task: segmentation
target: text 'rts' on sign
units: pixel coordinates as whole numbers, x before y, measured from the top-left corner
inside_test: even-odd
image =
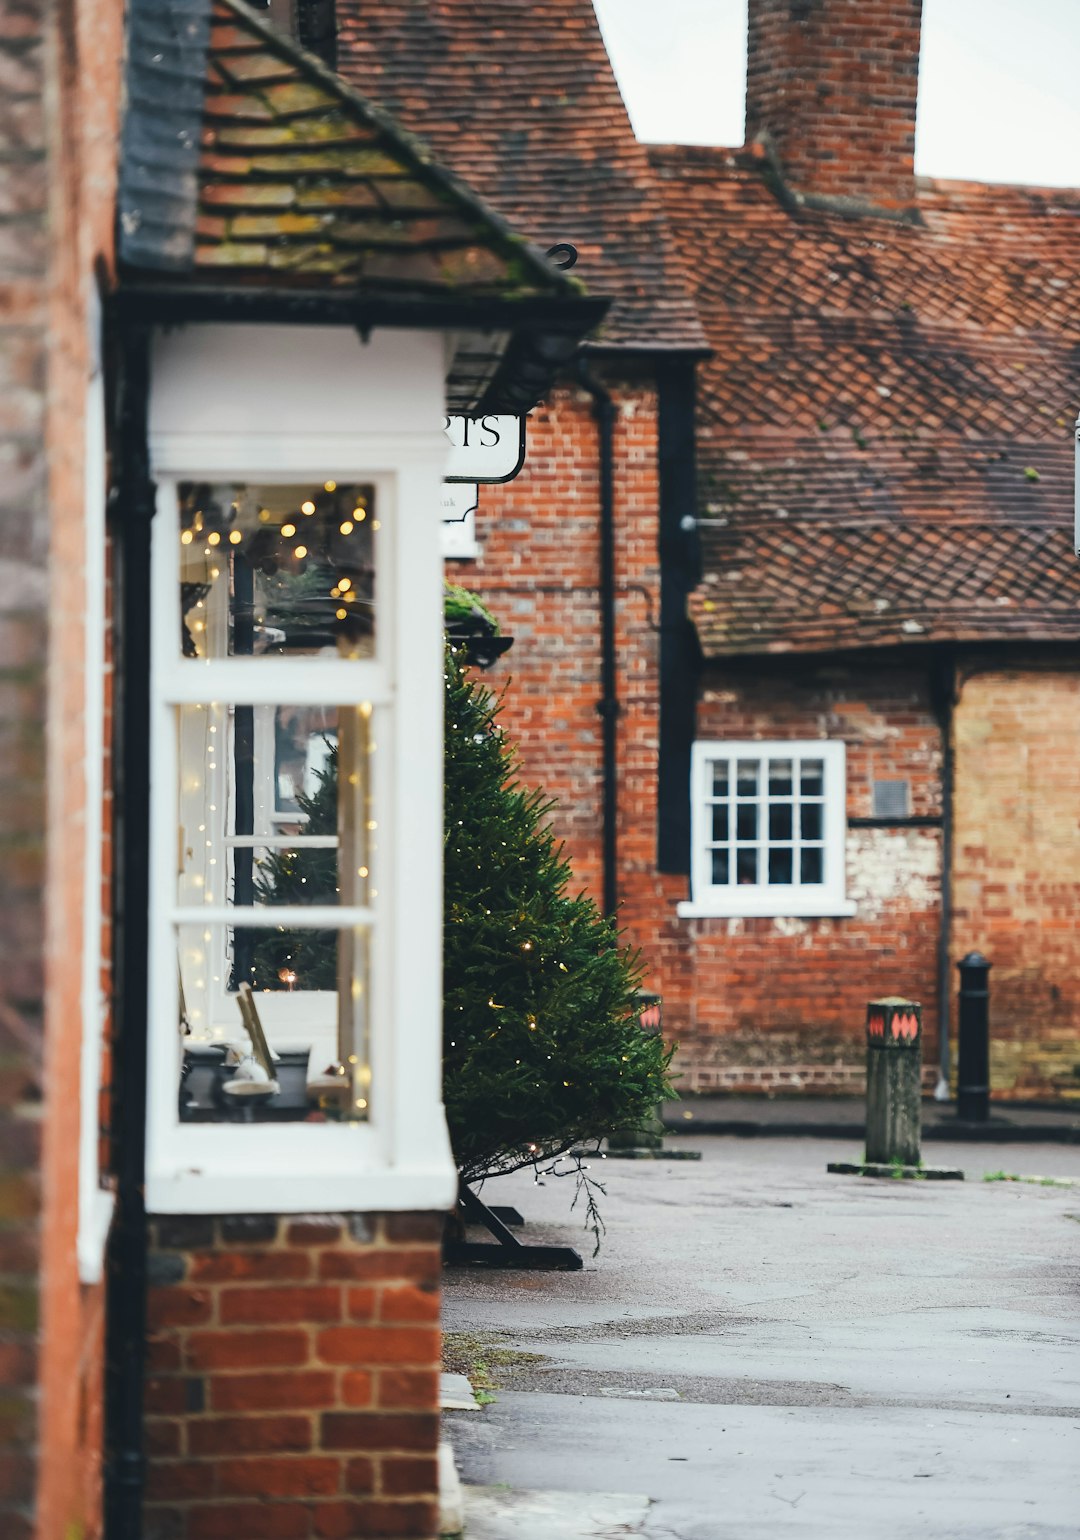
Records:
[[[488,415],[480,417],[448,416],[444,418],[444,429],[452,447],[445,479],[450,482],[501,483],[510,481],[520,472],[525,458],[525,417]]]

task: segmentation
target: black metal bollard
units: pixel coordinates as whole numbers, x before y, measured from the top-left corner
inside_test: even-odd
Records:
[[[960,1119],[975,1122],[986,1122],[989,1117],[990,1070],[989,1061],[989,971],[992,965],[981,953],[974,951],[967,954],[957,965],[960,976],[958,1029],[957,1115]]]
[[[866,1163],[871,1164],[899,1163],[906,1166],[919,1166],[921,1158],[921,1004],[898,997],[888,997],[867,1003]]]

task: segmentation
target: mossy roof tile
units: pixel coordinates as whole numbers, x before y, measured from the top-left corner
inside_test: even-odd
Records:
[[[246,10],[241,0],[213,0],[201,142],[197,171],[199,236],[192,275],[215,279],[222,270],[270,269],[276,283],[352,288],[366,293],[443,292],[455,295],[556,295],[574,290],[434,162],[429,151],[302,51]]]

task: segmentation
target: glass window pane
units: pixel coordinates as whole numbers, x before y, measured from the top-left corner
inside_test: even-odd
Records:
[[[770,760],[768,766],[769,788],[770,796],[790,796],[793,790],[792,767],[792,760]]]
[[[756,804],[739,805],[736,811],[736,835],[739,840],[756,840],[758,836],[758,816],[759,810]]]
[[[711,880],[714,885],[725,885],[729,883],[730,874],[729,852],[725,849],[719,849],[711,851],[711,867],[712,873]]]
[[[809,803],[801,805],[800,812],[800,827],[802,840],[821,840],[823,836],[823,803]]]
[[[793,877],[793,850],[789,848],[771,848],[768,854],[768,880],[770,884],[791,884]]]
[[[792,839],[793,811],[791,804],[770,804],[768,812],[769,822],[769,837],[773,840],[788,840]]]
[[[801,849],[800,856],[800,882],[805,885],[821,884],[823,880],[823,847],[809,847]]]
[[[725,760],[711,762],[711,795],[716,797],[727,796],[729,789],[729,763]]]
[[[758,884],[758,862],[759,854],[757,848],[744,848],[738,850],[736,854],[736,880],[739,885]]]
[[[181,647],[184,657],[209,659],[230,656],[307,656],[324,654],[372,657],[375,643],[375,496],[371,485],[341,485],[330,481],[317,485],[257,485],[184,482],[179,486],[180,528]]]
[[[371,707],[314,705],[266,707],[201,703],[179,707],[180,777],[178,902],[185,905],[368,905],[374,895],[370,882],[375,819],[370,802],[372,758]],[[245,961],[241,977],[249,978],[249,965]]]
[[[729,838],[729,809],[727,804],[712,806],[711,811],[712,832],[711,837],[713,841],[724,842]]]
[[[818,759],[801,761],[800,770],[800,781],[801,791],[804,796],[822,796],[824,792],[824,765],[822,760]]]
[[[758,796],[760,773],[760,762],[756,760],[740,760],[737,764],[737,794],[739,798]]]
[[[177,927],[178,1017],[183,1047],[178,1103],[182,1122],[357,1121],[367,1118],[371,1084],[367,1006],[370,969],[368,931],[361,927],[330,933],[336,974],[334,987],[321,995],[292,988],[277,994],[225,986],[215,970],[221,952],[218,938],[225,927]]]

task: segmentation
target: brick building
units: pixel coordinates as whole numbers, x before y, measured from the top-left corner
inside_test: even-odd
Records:
[[[1077,408],[1075,288],[1079,201],[1075,192],[926,181],[913,174],[921,5],[750,0],[746,146],[732,150],[636,146],[587,0],[426,7],[338,3],[340,69],[375,92],[540,243],[573,242],[587,282],[600,273],[618,301],[586,355],[614,398],[613,529],[605,547],[602,446],[589,393],[570,377],[531,415],[525,471],[509,486],[481,488],[475,558],[450,564],[453,578],[477,589],[517,640],[496,674],[510,680],[506,711],[530,776],[562,801],[556,821],[580,876],[619,911],[630,939],[643,948],[680,1054],[683,1089],[851,1090],[862,1087],[861,1024],[866,998],[901,991],[924,1001],[929,1084],[949,1055],[947,1008],[957,958],[975,946],[993,958],[994,1091],[1001,1096],[1080,1095],[1080,1017],[1074,932],[1080,787],[1075,757],[1080,582],[1070,548],[1070,426]],[[613,658],[605,646],[605,584],[613,599]]]
[[[456,1183],[439,1095],[441,617],[437,507],[447,458],[446,412],[525,410],[604,312],[376,107],[293,41],[296,32],[331,53],[320,7],[275,7],[262,19],[239,0],[136,0],[128,5],[26,3],[7,7],[0,28],[5,186],[0,232],[4,545],[0,589],[5,854],[0,901],[10,951],[0,1006],[3,1173],[0,1189],[0,1352],[5,1376],[0,1532],[48,1540],[193,1540],[357,1536],[432,1540],[437,1528],[439,1242]],[[272,855],[330,865],[318,892],[293,905],[260,876]],[[312,834],[302,802],[335,766],[336,832]],[[316,960],[283,967],[245,993],[262,945],[279,939]]]

